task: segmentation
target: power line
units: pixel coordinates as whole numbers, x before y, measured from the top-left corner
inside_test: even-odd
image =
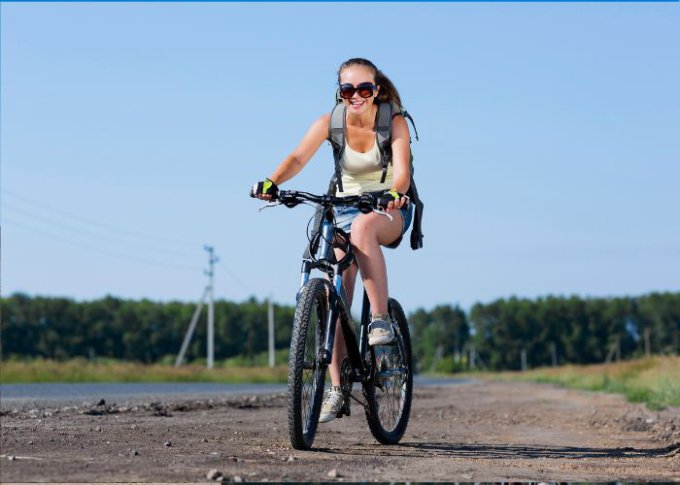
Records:
[[[190,245],[196,247],[197,243],[167,239],[124,229],[80,216],[45,204],[21,194],[3,189],[2,196],[10,196],[14,201],[3,201],[3,210],[9,208],[11,215],[29,219],[69,233],[66,237],[45,230],[15,219],[2,217],[3,221],[9,224],[88,251],[153,266],[186,271],[194,271],[197,267],[183,264],[161,262],[98,247],[74,239],[69,236],[84,236],[93,240],[119,246],[117,249],[125,250],[124,246],[157,254],[162,253],[174,258],[178,256],[185,258],[193,256],[185,248]],[[213,261],[220,264],[224,271],[242,290],[253,295],[255,294],[252,288],[247,284],[222,260]],[[19,204],[25,204],[41,211],[57,215],[62,220],[56,220],[50,215],[27,209]],[[158,247],[159,243],[175,247],[175,249]],[[137,239],[137,241],[122,239],[120,237]],[[86,224],[85,229],[77,224]],[[97,228],[105,233],[97,232]]]
[[[86,218],[76,214],[44,204],[24,195],[15,192],[2,189],[2,196],[6,195],[38,208],[84,223],[90,226],[94,226],[111,231],[154,242],[178,246],[186,247],[190,246],[195,247],[201,245],[196,242],[182,241],[160,237],[118,227],[98,221]]]
[[[54,240],[74,246],[88,251],[131,261],[147,265],[162,267],[169,269],[188,271],[196,271],[197,267],[193,266],[170,263],[165,263],[156,261],[152,261],[134,256],[114,252],[94,247],[53,234],[47,231],[26,225],[3,217],[3,222],[27,230],[40,234]]]
[[[162,252],[171,256],[192,257],[188,251],[180,251],[169,249],[159,248],[156,246],[151,246],[135,241],[128,241],[119,238],[100,234],[89,229],[75,226],[68,223],[64,224],[49,217],[29,211],[21,207],[15,206],[12,202],[9,205],[10,212],[41,222],[72,233],[75,233],[106,242],[118,245],[124,245],[147,251]],[[2,207],[7,209],[7,202]]]
[[[232,279],[236,283],[241,287],[241,289],[253,295],[256,293],[234,273],[222,260],[217,261],[225,271]]]

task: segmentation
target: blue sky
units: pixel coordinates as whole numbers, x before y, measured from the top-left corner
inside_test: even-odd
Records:
[[[394,81],[422,136],[414,145],[417,181],[425,203],[425,249],[413,252],[406,245],[387,254],[391,291],[409,310],[445,303],[464,305],[510,296],[535,297],[547,295],[616,296],[680,289],[680,62],[680,10],[676,4],[490,3],[68,3],[1,3],[1,154],[2,291],[90,299],[110,294],[128,298],[196,300],[205,286],[205,242],[214,246],[221,260],[216,269],[216,296],[233,300],[271,295],[280,303],[293,303],[311,208],[277,208],[258,213],[259,203],[246,197],[251,184],[267,175],[298,142],[312,120],[331,109],[337,66],[348,57],[369,57]],[[286,187],[323,192],[333,167],[329,146],[323,146],[301,175]]]

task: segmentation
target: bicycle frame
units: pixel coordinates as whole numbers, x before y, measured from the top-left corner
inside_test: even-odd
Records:
[[[359,382],[369,379],[370,375],[370,368],[362,357],[367,351],[367,329],[369,321],[369,303],[367,294],[364,290],[359,341],[357,341],[352,318],[349,310],[348,299],[342,281],[343,272],[352,262],[354,258],[350,244],[343,264],[336,261],[333,251],[333,243],[339,230],[334,226],[332,208],[325,208],[319,228],[319,246],[313,254],[313,241],[310,242],[309,257],[303,257],[300,291],[309,280],[311,271],[315,269],[322,271],[328,276],[331,282],[329,294],[329,311],[325,329],[324,341],[319,358],[326,365],[330,364],[333,352],[336,328],[336,323],[339,317],[352,370],[352,381]]]

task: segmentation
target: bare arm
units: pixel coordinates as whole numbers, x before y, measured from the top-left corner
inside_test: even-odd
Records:
[[[327,114],[314,121],[295,150],[285,158],[283,162],[279,165],[270,177],[272,181],[279,185],[289,180],[299,173],[316,152],[323,142],[327,139],[330,121],[330,114]]]

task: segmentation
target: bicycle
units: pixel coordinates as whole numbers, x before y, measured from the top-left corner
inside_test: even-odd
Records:
[[[280,191],[278,199],[264,207],[283,204],[291,209],[301,203],[317,204],[320,210],[319,228],[311,239],[302,261],[302,278],[298,293],[290,348],[288,386],[288,423],[290,442],[295,449],[310,449],[315,438],[323,396],[326,371],[332,357],[336,327],[339,318],[348,353],[341,365],[341,386],[345,404],[337,416],[350,415],[350,398],[363,405],[370,432],[381,444],[396,444],[402,438],[408,423],[412,398],[413,380],[411,343],[407,319],[399,302],[393,298],[388,299],[388,311],[391,318],[395,339],[391,345],[368,347],[368,329],[370,314],[370,304],[364,288],[358,341],[342,281],[342,273],[355,261],[349,235],[334,224],[333,206],[354,206],[364,213],[375,211],[391,217],[378,206],[377,198],[371,194],[339,198],[328,195],[321,196],[299,191]],[[364,403],[351,394],[354,381],[362,384]],[[328,278],[309,278],[314,269],[326,274]],[[340,248],[345,254],[340,260],[336,260],[334,248]]]

